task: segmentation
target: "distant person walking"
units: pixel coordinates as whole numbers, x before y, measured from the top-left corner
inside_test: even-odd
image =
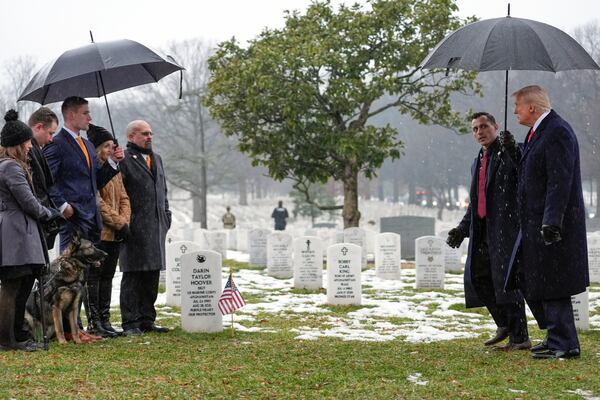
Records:
[[[230,211],[231,207],[227,205],[226,209],[226,213],[225,213],[222,218],[223,226],[224,229],[235,229],[236,225],[236,219],[234,215]]]
[[[278,205],[273,211],[271,216],[274,220],[274,230],[285,230],[287,222],[287,218],[290,218],[287,209],[283,206],[283,202],[279,200]]]

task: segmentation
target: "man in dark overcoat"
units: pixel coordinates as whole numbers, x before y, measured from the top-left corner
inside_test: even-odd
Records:
[[[459,247],[465,236],[470,238],[464,276],[465,298],[467,308],[485,306],[492,316],[498,328],[494,337],[487,341],[484,345],[494,345],[509,337],[508,345],[497,348],[506,351],[528,349],[532,346],[528,335],[523,297],[516,289],[505,293],[504,285],[514,241],[519,230],[517,210],[517,172],[515,159],[519,158],[519,151],[510,133],[504,132],[502,139],[497,136],[498,125],[493,116],[485,112],[480,112],[473,115],[471,125],[474,138],[482,146],[471,167],[470,204],[464,217],[458,226],[449,232],[447,242],[451,247]],[[510,152],[504,148],[510,143]]]
[[[584,206],[581,181],[578,141],[570,125],[551,109],[550,101],[544,89],[538,86],[527,86],[514,93],[515,101],[515,112],[519,123],[531,128],[527,135],[519,168],[518,196],[521,228],[514,247],[507,287],[519,285],[540,327],[547,330],[546,340],[532,348],[534,358],[579,358],[580,348],[574,321],[571,296],[584,292],[589,284],[589,279]]]
[[[123,182],[131,204],[130,238],[122,247],[120,255],[120,268],[123,274],[121,282],[120,303],[122,318],[122,327],[126,335],[139,335],[145,332],[168,332],[169,329],[155,325],[156,313],[154,306],[158,293],[160,271],[166,269],[165,244],[166,235],[171,223],[171,215],[167,198],[167,185],[161,157],[153,151],[152,144],[153,133],[151,127],[146,121],[136,120],[127,125],[127,137],[128,141],[124,159],[120,164]]]

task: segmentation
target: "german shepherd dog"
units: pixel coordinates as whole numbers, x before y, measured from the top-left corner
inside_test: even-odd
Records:
[[[56,337],[60,345],[66,343],[63,326],[63,314],[67,315],[74,343],[81,343],[79,336],[79,328],[77,322],[77,317],[84,279],[84,274],[88,266],[98,267],[108,254],[95,247],[91,241],[80,237],[78,233],[73,233],[71,242],[62,255],[51,262],[46,277],[44,287],[44,305],[46,332],[48,338]],[[26,319],[28,327],[32,334],[35,330],[35,323],[41,320],[40,311],[38,305],[40,293],[39,289],[31,293],[26,306]]]

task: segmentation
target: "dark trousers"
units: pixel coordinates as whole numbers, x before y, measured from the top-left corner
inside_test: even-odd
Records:
[[[1,279],[0,296],[0,345],[8,347],[14,347],[17,341],[23,341],[29,338],[22,330],[23,326],[26,303],[32,288],[34,281],[34,275],[27,275],[12,279],[8,278]]]
[[[97,247],[106,252],[108,255],[103,262],[100,268],[90,267],[87,283],[88,304],[92,321],[105,323],[110,320],[110,308],[112,289],[112,281],[114,276],[119,255],[120,246],[120,242],[108,241],[102,241]]]
[[[477,220],[475,227],[475,242],[473,248],[475,253],[471,267],[471,277],[474,288],[478,296],[490,313],[495,322],[498,327],[507,327],[509,330],[509,338],[512,343],[521,343],[528,340],[528,335],[527,322],[524,304],[523,300],[507,303],[498,303],[496,298],[488,246],[486,238],[486,225],[485,220]]]
[[[120,295],[120,305],[122,320],[122,328],[125,330],[136,328],[153,324],[156,318],[156,311],[154,306],[158,293],[160,270],[154,271],[146,271],[124,272],[122,276]]]
[[[528,304],[538,323],[541,329],[547,329],[547,343],[549,348],[553,350],[561,350],[566,351],[575,349],[579,349],[579,342],[575,325],[571,297],[567,298],[537,301],[528,301]]]

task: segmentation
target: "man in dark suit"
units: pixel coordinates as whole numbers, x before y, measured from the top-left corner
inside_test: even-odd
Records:
[[[61,109],[64,120],[64,126],[48,145],[43,148],[43,153],[48,163],[54,182],[50,189],[50,194],[52,199],[67,220],[60,231],[60,251],[64,250],[71,240],[71,232],[76,229],[82,237],[96,243],[100,241],[101,223],[101,217],[97,201],[97,191],[105,185],[118,171],[117,163],[124,158],[123,148],[116,148],[111,159],[100,168],[96,161],[96,153],[93,144],[80,136],[80,131],[87,130],[91,119],[88,101],[79,97],[69,97],[63,101]],[[91,342],[89,335],[82,330],[82,342]]]
[[[497,136],[498,125],[493,116],[485,112],[480,112],[473,115],[471,125],[474,138],[482,146],[471,167],[470,204],[464,217],[457,227],[449,231],[447,242],[451,247],[459,247],[465,236],[470,238],[464,276],[465,298],[467,308],[486,306],[498,328],[494,337],[484,343],[488,346],[494,345],[509,337],[509,343],[496,349],[507,351],[529,349],[531,345],[528,335],[523,296],[517,291],[504,292],[504,284],[513,244],[519,228],[516,210],[517,182],[516,164],[513,159],[518,157],[518,150],[510,133],[504,131],[502,139]],[[504,148],[507,144],[512,144],[509,152]]]
[[[520,217],[520,231],[515,243],[506,287],[519,285],[541,329],[547,329],[546,339],[540,344],[532,348],[533,358],[579,358],[580,348],[574,321],[571,296],[584,292],[589,284],[589,279],[584,206],[581,181],[578,141],[570,125],[552,109],[547,93],[540,86],[527,86],[514,93],[515,101],[515,112],[519,123],[531,128],[527,135],[519,169],[518,197]]]
[[[152,142],[153,134],[151,126],[145,121],[137,120],[130,123],[127,128],[128,142],[124,160],[119,164],[125,188],[130,199],[131,209],[130,235],[128,241],[122,246],[119,261],[120,268],[122,272],[120,303],[122,319],[122,327],[126,335],[139,335],[145,332],[169,332],[168,328],[155,325],[156,313],[154,306],[158,292],[160,271],[165,269],[165,241],[167,232],[171,224],[171,214],[168,203],[166,179],[161,157],[153,151]]]

